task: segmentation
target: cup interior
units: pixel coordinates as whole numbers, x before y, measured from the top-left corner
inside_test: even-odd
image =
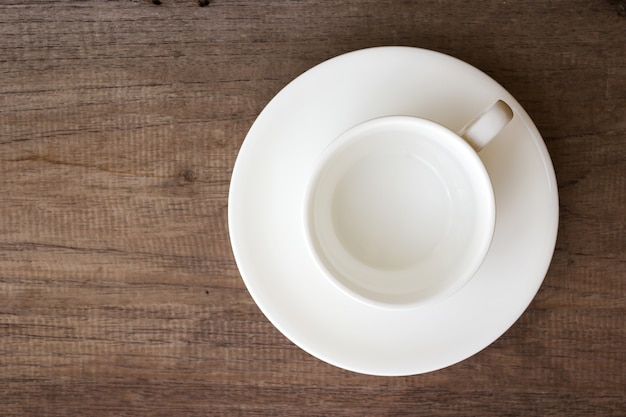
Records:
[[[322,154],[311,177],[305,204],[305,229],[312,254],[324,274],[343,291],[362,301],[382,307],[408,307],[443,298],[455,292],[474,275],[488,252],[495,225],[495,203],[491,182],[484,166],[475,151],[457,135],[444,127],[428,120],[405,116],[390,116],[371,120],[352,127],[334,140]]]

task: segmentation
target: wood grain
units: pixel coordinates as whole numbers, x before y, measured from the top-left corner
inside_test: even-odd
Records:
[[[626,416],[626,17],[624,1],[457,2],[453,1],[212,1],[204,8],[194,0],[130,1],[4,1],[0,6],[0,416],[133,415],[353,416],[459,415]],[[380,45],[404,45],[428,48],[454,55],[482,69],[504,85],[526,108],[544,136],[555,165],[561,200],[560,230],[554,259],[545,282],[529,309],[507,333],[487,349],[464,362],[434,373],[402,378],[369,377],[336,369],[306,354],[286,340],[260,313],[243,285],[230,250],[226,217],[229,180],[237,152],[254,118],[279,89],[309,67],[346,51]]]

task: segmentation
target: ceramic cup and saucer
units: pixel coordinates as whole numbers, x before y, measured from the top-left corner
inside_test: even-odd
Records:
[[[229,229],[235,259],[248,290],[263,313],[292,342],[319,359],[348,370],[371,375],[412,375],[436,370],[467,359],[500,337],[524,312],[543,281],[553,253],[558,225],[558,195],[553,167],[542,138],[524,109],[504,88],[476,68],[442,53],[407,47],[379,47],[349,53],[319,64],[291,82],[271,100],[255,121],[243,143],[234,168],[229,195]]]

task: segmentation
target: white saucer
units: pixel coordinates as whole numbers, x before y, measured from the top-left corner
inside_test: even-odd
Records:
[[[376,375],[411,375],[436,370],[463,360],[483,349],[504,333],[525,310],[542,283],[553,254],[558,224],[558,194],[552,163],[539,132],[519,103],[496,82],[475,68],[449,56],[426,50],[404,47],[382,47],[353,52],[327,61],[306,72],[286,86],[264,109],[250,130],[242,146],[234,168],[229,195],[229,228],[235,258],[247,288],[264,314],[291,341],[314,356],[336,366],[357,372]],[[480,155],[492,179],[496,197],[497,223],[492,247],[476,276],[462,289],[444,301],[407,310],[383,309],[366,305],[339,291],[321,273],[308,250],[303,227],[304,190],[315,161],[327,144],[349,127],[371,118],[388,115],[412,115],[429,118],[457,132],[469,119],[499,99],[506,101],[515,111],[515,118]]]

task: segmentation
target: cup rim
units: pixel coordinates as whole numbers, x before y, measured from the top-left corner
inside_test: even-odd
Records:
[[[495,195],[490,177],[485,166],[476,151],[462,138],[456,133],[444,126],[430,119],[415,116],[401,115],[389,115],[377,117],[363,121],[348,128],[335,137],[322,152],[315,163],[305,188],[304,199],[303,222],[304,234],[308,251],[312,256],[316,265],[326,279],[342,292],[359,301],[378,308],[396,310],[412,309],[439,302],[451,296],[467,284],[480,268],[486,258],[492,243],[495,230],[496,216]],[[320,249],[315,241],[312,223],[313,214],[314,192],[321,174],[325,168],[327,160],[336,152],[353,141],[357,139],[358,133],[384,123],[420,123],[441,131],[470,157],[479,169],[477,173],[488,190],[486,204],[488,220],[483,236],[484,240],[470,268],[450,285],[425,299],[414,299],[410,301],[396,302],[388,302],[368,297],[349,287],[333,274],[320,254]]]

